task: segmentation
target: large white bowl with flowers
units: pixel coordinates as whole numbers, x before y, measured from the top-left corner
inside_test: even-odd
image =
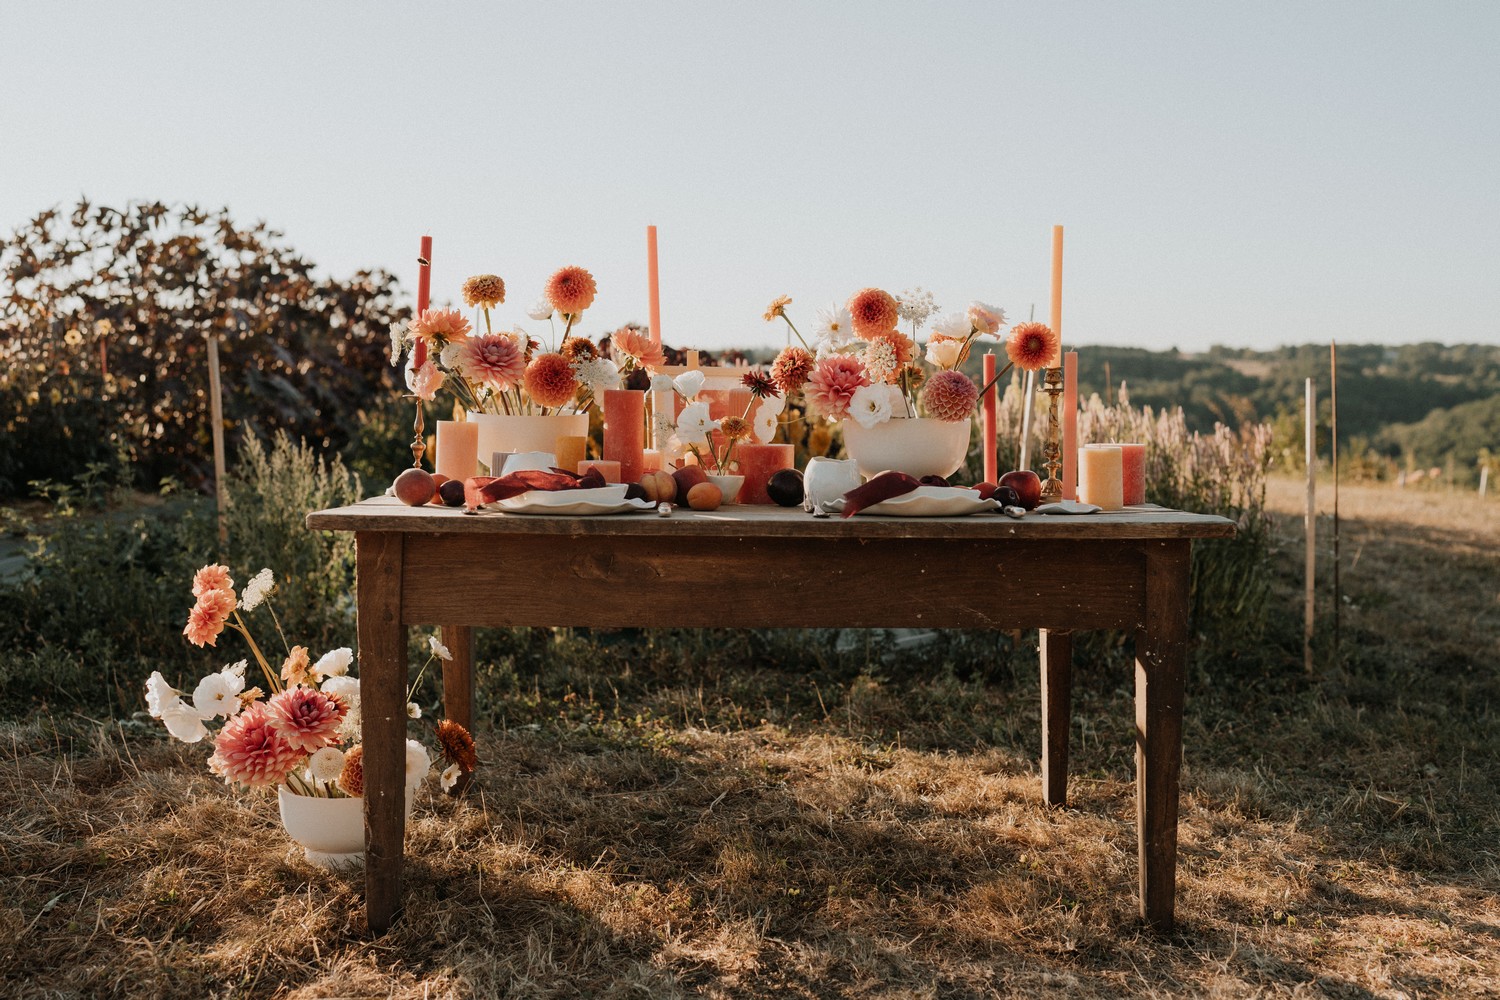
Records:
[[[929,417],[892,418],[865,428],[856,420],[845,420],[842,425],[845,450],[856,463],[861,475],[868,479],[886,471],[899,471],[920,479],[926,476],[949,477],[963,466],[967,456],[973,420],[951,421]]]

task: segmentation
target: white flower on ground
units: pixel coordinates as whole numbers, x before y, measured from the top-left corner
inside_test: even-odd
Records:
[[[718,428],[720,422],[710,419],[709,405],[703,402],[691,403],[684,407],[677,419],[676,434],[684,445],[707,445],[709,432]]]
[[[553,314],[553,309],[549,301],[544,296],[527,309],[527,314],[530,319],[537,321],[541,321],[548,320]]]
[[[621,382],[619,369],[615,362],[607,358],[578,358],[571,363],[579,381],[587,391],[597,396],[607,390],[620,388]]]
[[[417,720],[421,718],[421,709],[415,702],[408,702],[406,708],[406,713],[409,719]]]
[[[309,761],[309,771],[314,779],[323,782],[331,782],[337,779],[342,770],[344,763],[344,753],[336,747],[329,746],[321,748],[313,753]]]
[[[146,683],[145,697],[149,713],[154,718],[159,719],[163,717],[163,712],[169,701],[177,696],[177,691],[169,685],[159,671],[153,671]]]
[[[345,676],[353,659],[353,651],[348,647],[341,647],[325,653],[314,665],[312,673],[319,679]]]
[[[240,603],[243,610],[248,611],[252,610],[265,600],[274,587],[274,577],[271,569],[264,568],[253,576],[245,586],[241,594]]]
[[[967,337],[971,331],[972,325],[966,314],[954,312],[945,315],[935,322],[932,327],[932,332],[948,337],[961,340]]]
[[[406,754],[405,779],[408,787],[414,787],[420,783],[431,768],[431,758],[425,747],[420,743],[409,738],[406,742]]]
[[[161,717],[170,735],[184,743],[197,743],[209,734],[203,723],[203,718],[196,708],[178,698],[164,706]]]
[[[690,370],[673,379],[673,386],[683,397],[690,400],[694,398],[703,387],[706,377],[700,370]]]
[[[441,786],[443,791],[446,792],[452,789],[462,775],[462,771],[458,763],[454,762],[445,768],[441,775]]]
[[[935,366],[944,369],[951,368],[957,363],[962,346],[962,340],[946,339],[942,340],[929,340],[926,350],[926,360]]]
[[[448,648],[444,645],[436,635],[429,636],[429,643],[432,653],[445,661],[452,660],[452,655]]]
[[[862,427],[868,429],[890,420],[892,411],[891,396],[885,384],[863,385],[855,391],[850,400],[849,413]]]
[[[221,717],[228,718],[237,713],[242,706],[238,695],[244,690],[245,682],[242,667],[238,672],[231,666],[220,672],[207,675],[199,682],[192,695],[194,708],[202,719]]]

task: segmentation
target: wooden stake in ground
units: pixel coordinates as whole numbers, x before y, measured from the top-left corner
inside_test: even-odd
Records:
[[[1331,458],[1333,485],[1333,591],[1334,607],[1333,652],[1335,664],[1341,663],[1340,650],[1341,600],[1339,543],[1340,537],[1339,504],[1339,477],[1337,435],[1337,376],[1336,341],[1330,341]]]
[[[1305,385],[1305,454],[1306,476],[1305,537],[1306,552],[1305,561],[1305,615],[1304,638],[1304,666],[1307,673],[1313,673],[1313,662],[1312,643],[1315,625],[1316,504],[1315,494],[1316,456],[1315,440],[1316,420],[1316,404],[1313,378],[1307,378]]]
[[[226,469],[223,433],[222,400],[217,332],[210,331],[206,334],[209,377],[212,441],[214,454],[215,488],[217,503],[218,537],[222,555],[227,548],[227,512]]]

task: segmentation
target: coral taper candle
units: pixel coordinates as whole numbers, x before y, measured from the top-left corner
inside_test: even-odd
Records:
[[[1123,505],[1123,451],[1118,445],[1096,445],[1084,446],[1079,452],[1080,479],[1079,484],[1079,499],[1083,502],[1096,505],[1106,511],[1118,511]]]
[[[428,310],[430,299],[430,271],[432,244],[432,237],[423,235],[420,242],[418,287],[417,300],[417,316],[419,317]],[[418,337],[413,349],[413,370],[420,370],[426,361],[426,342]]]
[[[658,268],[657,231],[655,225],[647,225],[649,303],[649,327],[650,337],[653,344],[660,345],[661,341],[660,307]]]
[[[630,483],[639,481],[644,465],[645,426],[644,419],[644,390],[608,389],[603,392],[603,411],[604,421],[602,454],[605,459],[619,463],[621,480]]]
[[[996,376],[996,356],[992,350],[983,355],[983,383],[986,387],[983,402],[983,432],[984,438],[983,469],[984,481],[994,484],[998,482],[997,429],[997,406],[998,390],[995,384]]]
[[[1050,319],[1049,325],[1058,338],[1058,354],[1048,361],[1047,367],[1058,367],[1061,362],[1062,324],[1062,272],[1063,250],[1063,225],[1054,225],[1052,235],[1052,261]]]
[[[1063,357],[1064,383],[1064,406],[1062,436],[1063,500],[1076,500],[1078,481],[1077,428],[1078,421],[1077,352],[1066,352]]]

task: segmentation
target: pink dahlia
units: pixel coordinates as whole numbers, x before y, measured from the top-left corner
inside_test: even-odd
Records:
[[[306,755],[283,736],[274,726],[267,705],[256,700],[225,724],[215,739],[215,751],[210,760],[210,770],[230,781],[249,787],[268,787],[280,784],[298,767]]]
[[[522,382],[526,371],[525,356],[515,337],[508,335],[489,334],[468,339],[458,357],[458,369],[471,381],[503,392]]]
[[[439,349],[446,344],[465,339],[468,335],[471,328],[467,319],[457,310],[428,309],[419,317],[411,321],[409,327],[413,334]]]
[[[597,289],[595,281],[590,272],[579,266],[566,266],[555,272],[549,279],[544,290],[544,296],[557,312],[575,316],[589,307],[593,302]]]
[[[771,379],[782,392],[789,394],[800,391],[814,369],[815,361],[814,356],[804,348],[796,346],[790,346],[783,349],[774,361],[771,368]]]
[[[340,698],[310,687],[297,686],[285,689],[271,698],[267,706],[269,725],[289,744],[301,751],[309,753],[337,742],[339,728],[347,712],[347,706]]]
[[[226,620],[237,607],[237,601],[233,589],[215,589],[206,591],[198,598],[197,604],[203,607],[222,622]]]
[[[842,420],[848,415],[850,402],[857,389],[872,384],[863,367],[857,359],[844,355],[834,355],[817,362],[805,386],[806,397],[810,406],[831,419]]]
[[[654,373],[666,364],[665,355],[660,345],[652,341],[649,335],[643,334],[626,326],[612,333],[610,340],[612,349],[633,360],[642,368]]]
[[[1035,371],[1047,366],[1058,352],[1060,338],[1049,326],[1038,322],[1025,322],[1013,327],[1007,340],[1006,347],[1008,357],[1017,367],[1030,371]]]
[[[573,400],[578,388],[577,377],[570,363],[562,354],[556,352],[539,355],[527,367],[524,374],[524,389],[537,405],[555,408],[565,405]]]
[[[204,592],[211,590],[233,589],[233,582],[227,567],[216,564],[210,564],[201,568],[195,573],[192,586],[192,591],[195,598],[201,597]]]
[[[895,329],[899,318],[899,308],[897,302],[889,293],[877,288],[865,288],[854,294],[845,306],[851,317],[851,325],[856,336],[866,338]]]
[[[972,416],[978,395],[978,388],[970,378],[958,371],[946,370],[934,374],[927,381],[922,398],[927,414],[940,420],[953,422],[965,420]]]

